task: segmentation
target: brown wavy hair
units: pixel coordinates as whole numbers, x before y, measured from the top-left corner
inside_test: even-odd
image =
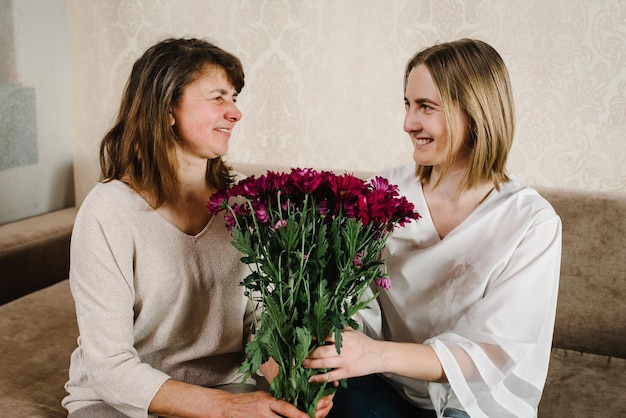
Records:
[[[164,39],[148,49],[134,64],[124,90],[117,118],[113,126],[103,138],[100,149],[101,180],[105,182],[116,179],[125,181],[136,191],[146,193],[157,207],[172,201],[179,187],[177,175],[176,143],[181,142],[170,123],[169,111],[177,104],[185,87],[197,79],[205,70],[222,68],[238,94],[244,86],[244,71],[238,58],[209,42],[192,38]],[[207,161],[206,180],[207,184],[219,189],[233,184],[231,168],[219,157]]]
[[[502,58],[495,49],[483,41],[470,39],[461,40],[440,44],[421,50],[410,59],[405,70],[404,87],[406,91],[408,75],[412,69],[423,64],[428,70],[441,97],[447,123],[449,140],[451,144],[456,128],[453,117],[457,105],[467,117],[469,136],[466,146],[470,148],[470,162],[460,185],[460,190],[469,189],[482,182],[492,182],[497,189],[499,184],[509,180],[506,170],[506,162],[512,145],[515,125],[513,96],[508,71]],[[416,176],[429,181],[433,166],[416,165]],[[452,162],[451,145],[443,171],[443,176]]]

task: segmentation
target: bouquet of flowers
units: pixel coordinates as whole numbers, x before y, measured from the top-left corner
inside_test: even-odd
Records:
[[[247,293],[262,311],[260,320],[253,325],[255,338],[246,345],[247,358],[241,368],[249,376],[271,357],[279,365],[279,372],[269,386],[274,397],[285,399],[313,417],[317,401],[335,390],[333,384],[309,384],[308,379],[318,371],[303,368],[302,363],[309,352],[326,341],[329,336],[334,336],[336,348],[340,353],[344,326],[359,327],[351,317],[373,299],[363,296],[373,283],[388,290],[390,283],[380,256],[388,236],[393,229],[420,217],[413,205],[398,194],[397,187],[379,176],[366,182],[350,174],[338,175],[325,171],[318,172],[312,169],[292,169],[290,173],[269,172],[259,177],[248,177],[229,189],[222,190],[213,195],[206,207],[212,215],[226,209],[225,219],[232,236],[232,244],[243,254],[242,261],[251,266],[251,272],[242,283]]]

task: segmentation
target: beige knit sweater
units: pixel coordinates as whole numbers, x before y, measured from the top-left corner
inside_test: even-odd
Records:
[[[98,402],[106,402],[130,417],[146,417],[149,404],[161,385],[169,378],[209,387],[242,381],[242,376],[237,370],[244,356],[243,350],[252,317],[248,301],[239,284],[248,270],[240,261],[241,255],[232,245],[222,217],[214,217],[201,233],[194,236],[186,235],[161,217],[143,198],[120,181],[99,184],[91,191],[80,208],[73,231],[71,246],[70,284],[75,301],[80,334],[78,345],[71,358],[70,378],[65,387],[69,393],[62,403],[70,412]]]

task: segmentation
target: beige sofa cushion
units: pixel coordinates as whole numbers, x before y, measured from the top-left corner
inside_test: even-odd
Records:
[[[42,417],[67,417],[67,412],[60,403],[65,394],[64,385],[68,378],[68,370],[71,353],[76,345],[78,330],[76,322],[74,302],[69,287],[69,281],[65,280],[52,286],[0,306],[0,367],[0,410],[3,416],[16,416],[33,418]]]
[[[596,355],[592,354],[560,349],[552,349],[550,364],[546,386],[539,407],[538,418],[569,417],[622,417],[626,415],[626,359]]]
[[[549,200],[563,221],[563,244],[561,276],[553,347],[616,357],[626,358],[626,221],[626,195],[611,193],[552,190],[540,190],[543,196]]]

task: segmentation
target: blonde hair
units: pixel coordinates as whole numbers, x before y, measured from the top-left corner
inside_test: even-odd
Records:
[[[452,42],[438,44],[420,51],[409,60],[405,70],[404,87],[406,91],[408,76],[412,69],[419,65],[423,65],[427,68],[440,95],[447,122],[450,145],[456,129],[454,116],[457,108],[466,115],[469,135],[466,146],[470,149],[470,160],[460,186],[460,190],[469,189],[483,182],[492,182],[497,190],[500,183],[510,180],[506,172],[506,163],[512,144],[514,133],[514,107],[512,91],[508,71],[501,57],[495,49],[483,41],[468,39],[463,39]],[[416,175],[428,182],[432,171],[432,166],[416,165]],[[440,181],[452,163],[451,145],[448,155]]]
[[[153,200],[156,208],[172,200],[178,191],[176,144],[179,140],[170,122],[169,112],[180,98],[185,87],[197,79],[203,71],[222,68],[236,91],[240,92],[244,85],[244,73],[241,63],[237,57],[204,40],[188,38],[164,40],[149,48],[134,64],[123,94],[116,122],[103,139],[100,148],[101,181],[124,180],[135,190],[147,193]],[[219,157],[207,161],[206,182],[213,187],[221,188],[232,184],[233,178],[230,167]]]

